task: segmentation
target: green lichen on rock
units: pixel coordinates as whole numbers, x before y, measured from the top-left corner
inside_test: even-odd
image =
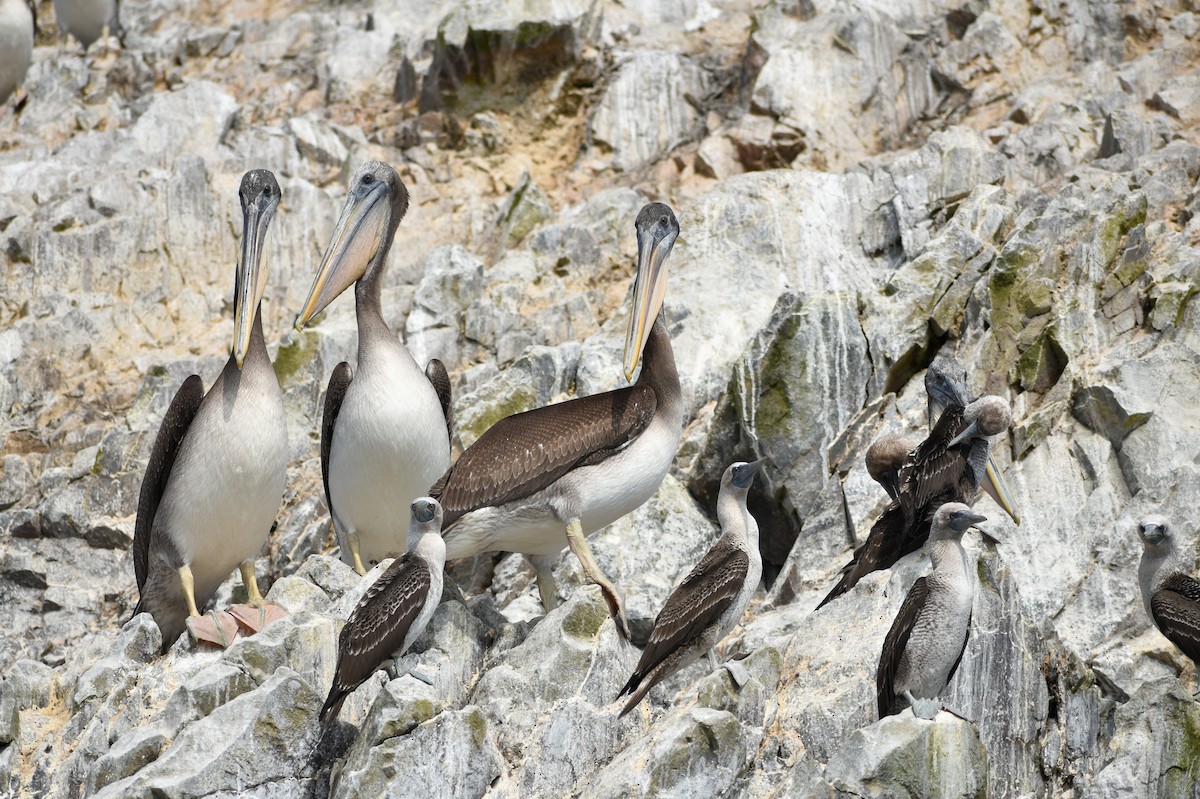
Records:
[[[1019,383],[1023,389],[1044,393],[1056,384],[1069,362],[1069,358],[1056,337],[1056,330],[1052,326],[1047,328],[1032,346],[1025,350],[1018,359],[1010,378],[1010,382]]]
[[[471,412],[461,414],[457,419],[459,433],[464,447],[469,446],[498,421],[508,416],[529,410],[538,405],[538,398],[535,390],[530,386],[522,384],[515,387],[507,395],[496,398],[496,402],[473,408]]]
[[[607,610],[602,601],[594,600],[579,603],[573,607],[564,619],[562,625],[562,629],[565,634],[584,641],[590,641],[595,638],[604,622],[609,617]]]
[[[313,361],[318,351],[317,334],[309,329],[297,335],[294,340],[280,347],[274,363],[274,370],[281,385],[285,385],[305,367]]]
[[[1157,284],[1150,293],[1154,303],[1149,315],[1150,324],[1153,328],[1160,331],[1181,325],[1190,299],[1197,294],[1197,287],[1189,281],[1170,281]]]

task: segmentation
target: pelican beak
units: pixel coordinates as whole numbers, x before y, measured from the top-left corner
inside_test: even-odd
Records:
[[[244,222],[241,257],[236,274],[235,287],[235,308],[234,312],[235,330],[233,352],[239,370],[249,349],[253,322],[265,288],[268,271],[264,266],[265,236],[277,208],[278,198],[261,193],[257,198],[244,204],[243,212]]]
[[[653,229],[638,229],[638,263],[634,286],[633,306],[627,334],[624,355],[624,371],[626,379],[631,381],[640,360],[642,352],[655,319],[662,306],[666,291],[667,277],[665,262],[671,250],[677,234],[673,232],[661,238],[656,238]]]
[[[981,435],[980,434],[977,420],[972,422],[948,443],[947,448],[955,446],[968,438]]]
[[[991,498],[1009,515],[1018,527],[1022,523],[1015,501],[1002,472],[995,462],[993,455],[989,453],[982,487]]]
[[[295,319],[295,329],[299,331],[339,295],[363,276],[382,245],[388,229],[390,210],[386,188],[382,181],[375,181],[366,192],[352,192],[345,205],[302,310]]]

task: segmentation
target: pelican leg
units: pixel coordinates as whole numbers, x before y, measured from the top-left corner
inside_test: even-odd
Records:
[[[241,626],[253,633],[258,632],[269,623],[286,615],[286,611],[276,604],[267,602],[263,597],[257,585],[254,560],[249,558],[240,565],[240,571],[243,584],[247,588],[248,602],[244,605],[237,605],[230,608],[229,612]]]
[[[716,656],[715,648],[708,648],[707,656],[711,670],[716,671],[720,666],[720,665]]]
[[[237,623],[229,613],[213,611],[207,616],[200,616],[195,600],[194,578],[189,565],[185,564],[178,569],[180,579],[189,614],[186,626],[194,642],[205,641],[224,648],[228,647],[237,634]]]
[[[942,708],[941,704],[936,700],[915,698],[910,691],[905,691],[903,695],[910,703],[915,717],[927,720],[931,720],[935,719],[938,713]]]
[[[359,537],[355,531],[347,531],[345,535],[347,547],[352,556],[354,570],[361,576],[366,574],[367,570],[364,566],[360,552]]]
[[[557,556],[531,556],[529,559],[535,570],[540,598],[544,608],[548,612],[558,606],[556,582],[553,573],[553,567],[557,560]]]
[[[604,574],[597,563],[582,531],[581,521],[576,517],[568,522],[566,534],[570,548],[579,560],[584,571],[590,581],[600,587],[616,626],[618,634],[626,641],[630,640],[629,627],[622,598],[618,589]]]

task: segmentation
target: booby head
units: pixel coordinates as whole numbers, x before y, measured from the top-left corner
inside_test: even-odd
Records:
[[[379,161],[371,161],[360,166],[352,179],[348,197],[305,303],[295,322],[295,329],[300,330],[318,313],[350,286],[368,274],[375,275],[382,269],[396,229],[407,211],[409,200],[408,191],[395,170],[387,164]]]
[[[667,282],[666,260],[680,231],[679,224],[671,208],[663,203],[654,202],[643,206],[635,221],[638,247],[638,260],[633,292],[633,306],[626,339],[624,358],[624,370],[627,381],[632,379],[651,329],[664,300]]]
[[[728,466],[722,478],[722,493],[727,485],[742,492],[747,492],[753,482],[755,477],[767,459],[765,457],[751,462],[738,462]]]
[[[268,276],[268,269],[264,267],[265,241],[266,232],[276,213],[281,196],[280,188],[273,173],[264,169],[255,169],[246,173],[242,179],[239,194],[243,216],[243,230],[241,255],[235,277],[235,332],[232,351],[240,369],[249,348],[252,328],[257,309],[264,293]]]
[[[869,475],[877,482],[882,482],[903,464],[909,453],[916,448],[915,442],[904,436],[897,434],[887,434],[874,441],[867,450],[864,460]]]
[[[944,503],[935,512],[931,524],[930,541],[941,540],[959,540],[970,527],[975,527],[986,535],[990,535],[977,526],[988,518],[975,512],[964,503]]]
[[[441,504],[435,499],[428,497],[422,497],[413,501],[411,505],[411,513],[409,533],[409,548],[415,548],[424,537],[430,535],[437,537],[440,542],[443,517],[443,510]]]
[[[926,371],[924,380],[927,393],[927,422],[932,427],[945,408],[951,405],[965,406],[967,402],[966,397],[966,369],[953,355],[943,354],[935,358]]]
[[[1138,533],[1146,549],[1165,549],[1170,547],[1172,543],[1168,521],[1163,515],[1154,514],[1145,517],[1138,523]]]

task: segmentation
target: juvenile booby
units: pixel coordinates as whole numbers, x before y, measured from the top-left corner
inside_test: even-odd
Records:
[[[915,582],[907,595],[885,639],[877,671],[877,707],[880,718],[900,712],[907,701],[918,718],[933,719],[942,707],[936,699],[949,682],[960,663],[969,636],[975,583],[974,568],[960,541],[966,530],[986,520],[963,503],[946,503],[934,512],[928,546],[934,570]]]
[[[25,0],[0,0],[0,104],[4,103],[23,79],[32,61],[32,53],[35,31],[36,7]]]
[[[749,463],[734,463],[723,474],[717,504],[717,513],[722,532],[719,539],[670,596],[655,620],[652,633],[633,673],[617,696],[632,695],[618,715],[623,716],[635,707],[653,686],[687,666],[707,652],[715,669],[716,663],[714,648],[739,622],[761,577],[762,561],[758,546],[759,532],[757,523],[746,507],[747,492],[762,464],[762,459]]]
[[[928,537],[932,512],[945,502],[973,502],[980,488],[985,489],[1016,522],[1019,518],[1006,483],[990,461],[990,437],[1004,432],[1012,421],[1007,400],[988,394],[963,407],[952,402],[939,408],[939,388],[930,388],[931,416],[936,422],[929,436],[907,456],[897,475],[897,495],[873,526],[866,541],[856,549],[851,561],[843,568],[839,581],[817,607],[821,607],[849,590],[866,574],[891,567],[901,558],[920,549]]]
[[[85,49],[102,36],[106,29],[119,36],[123,34],[119,26],[119,7],[118,0],[53,0],[58,26],[63,32],[68,32],[81,42]]]
[[[408,192],[392,166],[374,160],[357,169],[345,205],[308,296],[295,324],[298,331],[353,283],[359,336],[356,373],[352,379],[349,364],[342,361],[333,371],[327,389],[322,421],[321,458],[325,491],[344,560],[364,575],[368,564],[403,552],[405,544],[403,524],[413,501],[427,493],[429,486],[445,472],[450,462],[449,424],[450,382],[442,362],[433,359],[424,372],[383,319],[381,296],[383,276],[392,241],[408,206]]]
[[[429,492],[443,503],[448,560],[488,551],[520,552],[532,556],[543,606],[554,608],[556,593],[551,567],[566,544],[574,552],[589,580],[600,586],[621,634],[629,637],[622,598],[595,561],[585,537],[644,504],[658,488],[676,454],[682,428],[682,395],[662,307],[667,281],[665,263],[680,229],[673,211],[662,203],[651,203],[642,208],[636,220],[638,262],[633,294],[633,308],[626,338],[624,365],[626,380],[631,378],[640,360],[645,362],[634,385],[524,412],[500,420],[469,447]]]
[[[361,598],[339,634],[338,660],[332,686],[320,714],[321,723],[326,726],[335,719],[345,699],[390,658],[402,655],[424,631],[435,611],[441,596],[446,550],[441,534],[442,508],[436,500],[424,496],[412,502],[407,551],[393,562]]]
[[[151,612],[162,633],[165,652],[187,625],[195,637],[227,646],[238,626],[227,613],[201,617],[198,610],[239,563],[251,608],[234,608],[236,619],[254,630],[266,623],[278,609],[265,603],[255,582],[254,561],[270,531],[284,492],[288,455],[286,423],[282,394],[265,345],[260,308],[268,274],[263,262],[265,236],[280,201],[280,190],[272,172],[254,169],[243,177],[240,193],[244,222],[242,252],[235,279],[235,333],[232,352],[222,372],[206,395],[198,375],[189,376],[176,394],[161,425],[142,485],[135,527],[133,557],[140,598],[134,613]]]
[[[1151,515],[1142,520],[1138,529],[1144,548],[1139,567],[1139,582],[1145,609],[1155,626],[1191,660],[1200,667],[1200,582],[1182,571],[1191,567],[1192,553],[1180,551],[1173,532],[1166,518],[1160,515]]]

